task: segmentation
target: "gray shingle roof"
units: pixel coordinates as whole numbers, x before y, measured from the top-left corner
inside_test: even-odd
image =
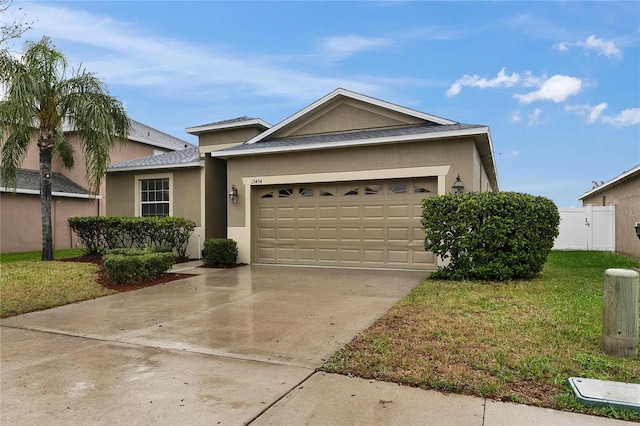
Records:
[[[171,150],[182,150],[187,148],[195,146],[185,141],[145,125],[134,120],[130,120],[131,122],[130,136],[131,140],[145,143],[154,146]]]
[[[60,173],[54,172],[52,175],[52,192],[88,195],[89,191]],[[40,178],[39,171],[35,170],[19,169],[18,174],[16,189],[21,190],[40,191]],[[4,187],[4,182],[0,176],[0,187]],[[14,188],[7,188],[8,190],[12,190]]]
[[[134,120],[130,119],[131,128],[130,128],[129,139],[134,141],[139,142],[156,147],[173,151],[177,150],[181,150],[195,145],[175,137],[143,124]],[[74,130],[68,121],[65,121],[62,129],[66,132],[71,132]]]
[[[196,126],[192,126],[195,127],[215,126],[222,125],[240,123],[247,121],[256,120],[256,118],[247,116],[241,116],[243,117],[239,117],[231,119],[224,120],[216,122],[204,124]]]
[[[367,130],[321,134],[305,136],[281,138],[268,139],[252,144],[243,144],[223,149],[215,152],[219,153],[272,148],[311,145],[336,142],[361,141],[361,140],[414,135],[453,131],[463,130],[477,128],[484,128],[487,126],[458,123],[450,125],[439,125],[431,123],[412,126]]]
[[[198,147],[193,146],[178,151],[174,151],[158,155],[141,158],[113,164],[109,167],[109,171],[117,171],[126,169],[157,168],[165,168],[189,165],[199,166],[203,167],[204,163],[200,158],[198,152]]]

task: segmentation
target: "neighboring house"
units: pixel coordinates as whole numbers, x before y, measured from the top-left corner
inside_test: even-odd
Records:
[[[42,249],[41,216],[39,190],[39,153],[35,141],[30,146],[22,165],[16,189],[6,187],[0,179],[0,251],[4,253],[9,252],[33,251]],[[74,132],[67,130],[64,135],[76,150],[76,166],[71,170],[67,170],[58,158],[53,161],[52,216],[54,249],[75,247],[77,243],[77,238],[70,229],[67,221],[69,217],[104,215],[107,210],[106,184],[104,180],[98,194],[92,195],[88,193],[85,177],[86,168],[77,136]],[[194,145],[132,120],[129,140],[123,145],[116,145],[111,154],[112,163],[184,149]]]
[[[615,205],[615,251],[621,253],[640,258],[640,241],[636,235],[634,224],[640,221],[640,164],[614,178],[586,192],[578,198],[585,205],[602,206]]]

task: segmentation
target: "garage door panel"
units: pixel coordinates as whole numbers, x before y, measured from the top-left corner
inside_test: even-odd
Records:
[[[277,236],[278,240],[290,242],[295,241],[295,235],[296,231],[294,227],[290,227],[286,228],[280,227],[282,228],[278,228]]]
[[[361,205],[347,205],[345,206],[340,206],[340,219],[350,219],[361,220]]]
[[[318,251],[318,260],[321,262],[331,262],[332,264],[338,261],[338,249],[336,248],[320,248]]]
[[[410,233],[409,227],[389,227],[388,230],[387,237],[389,241],[409,241],[409,237]]]
[[[302,248],[298,248],[298,261],[305,262],[307,261],[314,262],[317,260],[317,250],[314,248],[304,248],[300,247]]]
[[[265,227],[258,230],[259,238],[262,240],[269,240],[274,241],[276,236],[276,229],[274,228],[267,228]]]
[[[341,236],[340,240],[344,242],[356,242],[362,240],[361,231],[361,227],[341,227]]]
[[[312,220],[316,219],[316,207],[314,206],[302,206],[297,208],[297,217],[298,219],[307,220]]]
[[[258,220],[264,220],[275,219],[276,215],[274,207],[262,207],[258,209]]]
[[[378,268],[435,269],[435,256],[424,251],[424,234],[421,228],[422,199],[434,195],[436,179],[423,179],[416,183],[410,179],[388,181],[332,183],[275,186],[257,189],[254,193],[255,205],[254,261],[258,263],[347,266],[360,266]],[[260,194],[267,196],[261,199]]]
[[[363,259],[365,263],[383,263],[384,261],[384,250],[378,249],[366,249],[365,248],[364,253]]]
[[[295,217],[295,208],[293,207],[278,207],[277,210],[277,219],[280,220],[293,220]]]
[[[380,242],[384,241],[385,233],[385,229],[382,227],[363,227],[363,242]]]
[[[316,241],[317,238],[316,233],[316,228],[314,227],[308,227],[310,228],[304,227],[306,228],[298,228],[298,240],[303,241]]]
[[[328,219],[337,220],[338,218],[338,210],[337,206],[320,206],[318,209],[318,219]]]
[[[272,262],[276,260],[275,253],[275,248],[271,247],[262,247],[258,249],[258,257],[263,261],[267,262],[270,261]]]
[[[409,250],[389,250],[387,256],[388,254],[388,263],[396,263],[408,265],[410,262],[410,254]]]
[[[317,229],[318,240],[321,241],[328,241],[337,242],[338,240],[338,228],[336,227],[321,227]]]
[[[296,250],[292,247],[279,247],[277,250],[277,259],[278,261],[287,262],[293,262],[295,259],[295,254]]]
[[[375,219],[384,219],[384,212],[385,210],[383,205],[364,205],[364,211],[363,218],[364,220]]]
[[[347,249],[343,248],[342,250],[341,248],[341,262],[356,263],[354,264],[360,263],[361,259],[361,250],[357,249]]]
[[[412,219],[412,206],[408,204],[394,204],[388,206],[388,219]]]

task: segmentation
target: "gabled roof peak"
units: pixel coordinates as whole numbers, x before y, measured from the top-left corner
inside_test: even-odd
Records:
[[[338,88],[291,116],[246,142],[246,144],[254,144],[267,138],[274,133],[318,109],[339,97],[345,97],[384,108],[403,114],[414,117],[440,125],[451,125],[458,124],[457,122],[428,114],[385,101],[365,95],[360,94],[343,88]]]

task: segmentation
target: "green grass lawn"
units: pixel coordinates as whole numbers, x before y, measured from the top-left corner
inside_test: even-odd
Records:
[[[6,317],[67,304],[115,293],[114,291],[107,289],[96,283],[97,266],[91,263],[67,262],[43,262],[35,259],[40,259],[40,252],[4,254],[0,257],[0,317]],[[73,248],[72,250],[56,250],[55,255],[57,259],[77,257],[82,252]]]
[[[423,388],[474,395],[558,409],[639,421],[640,415],[634,412],[609,409],[589,409],[578,403],[566,380],[575,376],[640,384],[640,359],[609,357],[600,350],[604,272],[608,268],[639,268],[640,263],[635,260],[605,252],[552,252],[542,273],[533,280],[502,283],[485,283],[426,280],[373,325],[332,357],[323,367],[325,371],[395,382]]]

